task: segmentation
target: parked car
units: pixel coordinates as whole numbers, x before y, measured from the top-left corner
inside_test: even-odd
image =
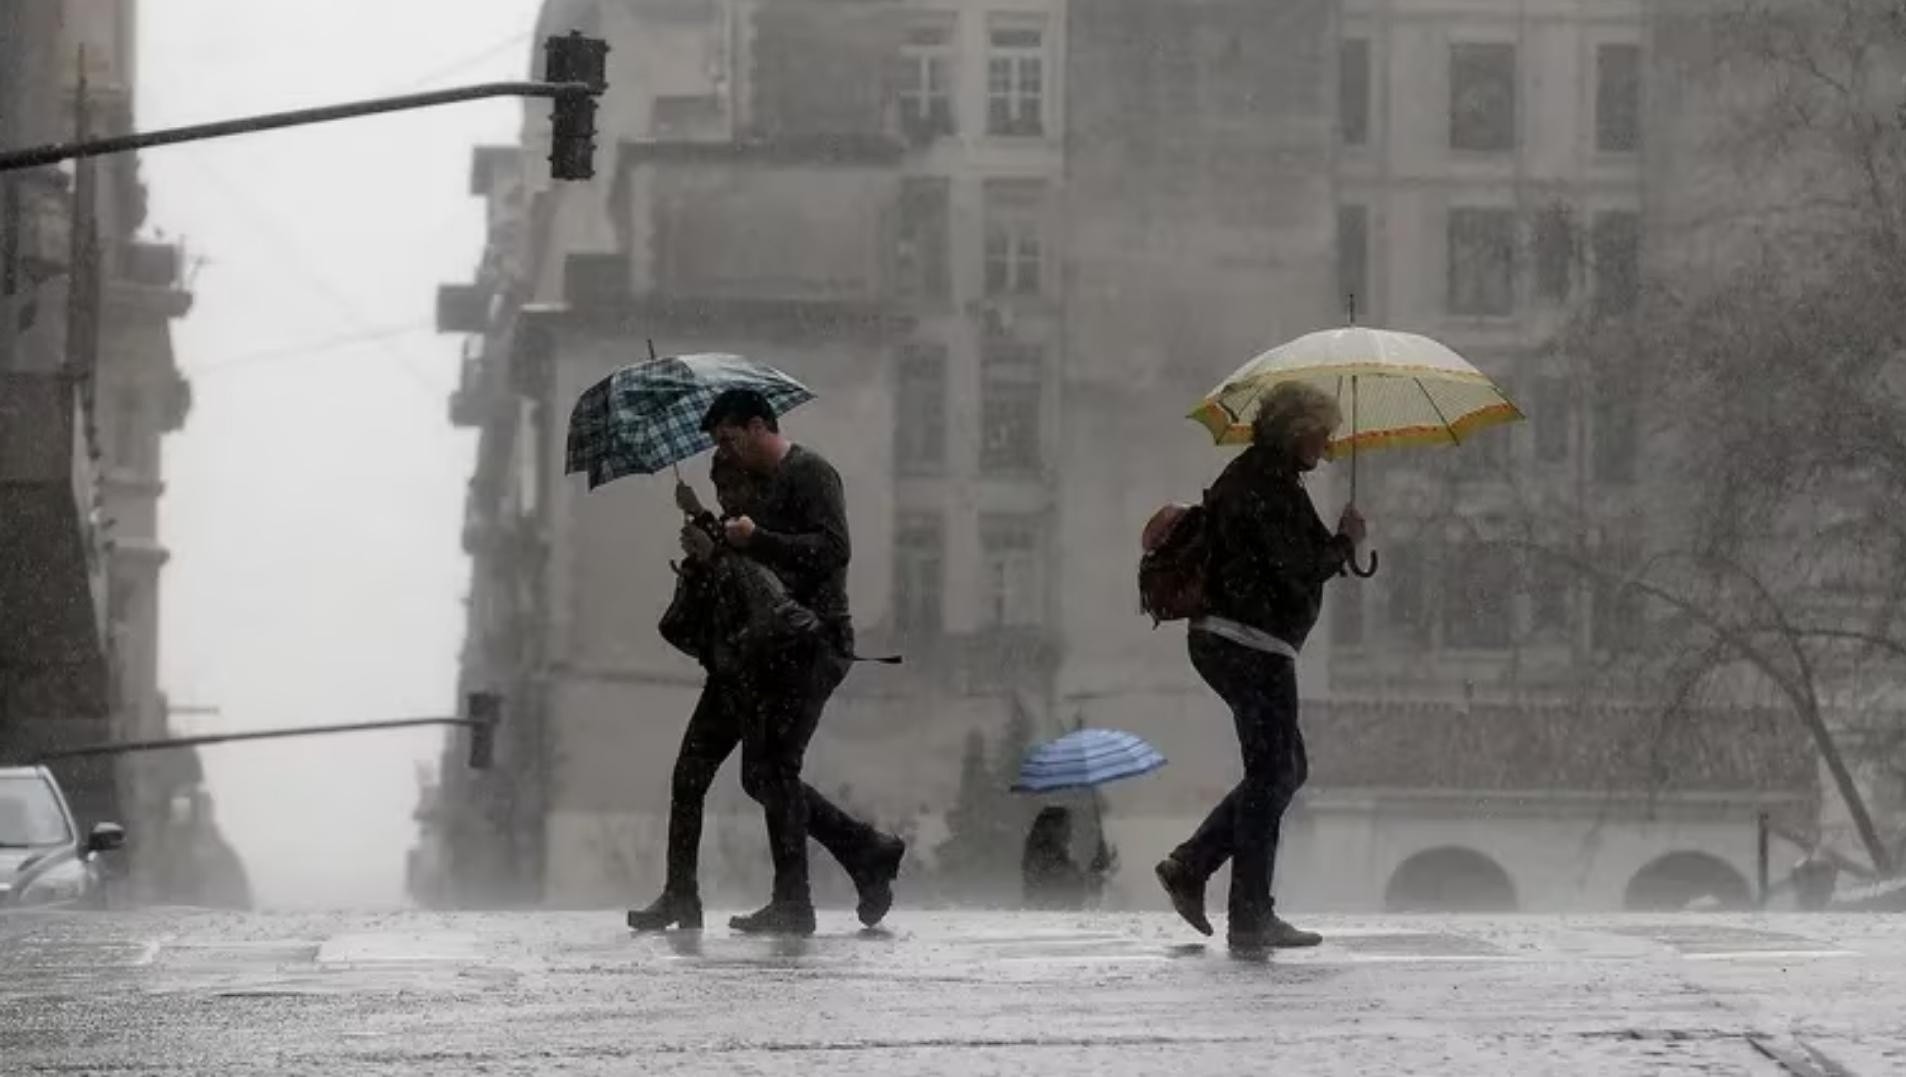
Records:
[[[98,908],[106,906],[110,873],[101,855],[124,846],[126,832],[116,823],[100,823],[82,837],[70,807],[54,775],[43,766],[0,768],[0,909],[26,907],[61,907]]]

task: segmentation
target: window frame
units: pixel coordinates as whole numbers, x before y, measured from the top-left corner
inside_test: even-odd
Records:
[[[1043,15],[995,15],[988,20],[985,78],[986,114],[985,134],[997,138],[1044,138],[1050,125],[1047,113],[1050,82],[1047,21]],[[1036,34],[1035,43],[1001,42],[1003,36]]]

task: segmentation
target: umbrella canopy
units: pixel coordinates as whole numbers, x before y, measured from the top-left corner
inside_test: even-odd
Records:
[[[1165,765],[1166,759],[1142,738],[1122,731],[1098,729],[1081,729],[1033,750],[1022,760],[1018,780],[1013,787],[1014,792],[1043,793],[1095,787],[1115,780],[1147,774]]]
[[[706,411],[720,393],[732,389],[753,389],[763,394],[778,416],[815,398],[813,393],[793,378],[765,363],[730,354],[696,354],[661,358],[622,368],[583,392],[573,408],[567,432],[565,473],[587,472],[591,489],[628,474],[654,474],[713,447],[713,438],[699,428]]]
[[[1308,334],[1253,358],[1208,394],[1189,415],[1208,429],[1217,444],[1248,444],[1261,401],[1274,385],[1288,381],[1305,381],[1337,397],[1345,422],[1333,435],[1329,449],[1333,458],[1366,449],[1416,445],[1459,444],[1486,427],[1522,419],[1522,414],[1490,379],[1447,347],[1421,335],[1352,326]]]

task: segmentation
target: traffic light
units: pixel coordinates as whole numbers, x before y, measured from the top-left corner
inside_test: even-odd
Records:
[[[593,167],[596,101],[594,96],[607,88],[605,79],[607,42],[573,31],[564,36],[550,36],[545,43],[545,81],[552,84],[581,83],[591,87],[592,94],[562,94],[552,99],[552,133],[549,160],[553,178],[565,180],[585,180],[594,177]]]

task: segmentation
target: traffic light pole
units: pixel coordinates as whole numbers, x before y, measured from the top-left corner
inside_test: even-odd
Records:
[[[430,717],[229,733],[138,741],[107,742],[40,753],[35,762],[42,763],[60,759],[120,755],[140,752],[187,748],[220,743],[357,732],[365,732],[436,725],[469,727],[472,731],[469,764],[473,769],[488,769],[492,760],[495,728],[502,718],[502,698],[494,694],[479,692],[468,695],[465,717]]]
[[[49,165],[68,160],[134,151],[153,147],[422,108],[496,97],[544,97],[564,101],[590,101],[603,90],[602,84],[578,81],[514,81],[491,83],[229,120],[163,130],[0,152],[0,173]]]

